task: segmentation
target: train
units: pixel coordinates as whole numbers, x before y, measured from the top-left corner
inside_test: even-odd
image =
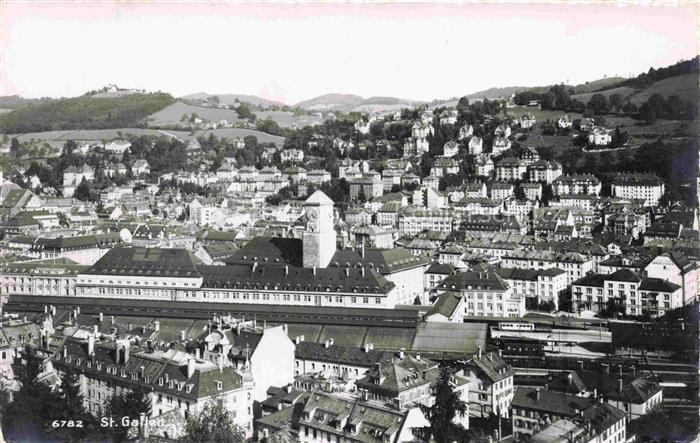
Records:
[[[528,332],[535,332],[535,324],[531,322],[498,322],[498,329],[502,331],[507,331]]]
[[[307,323],[345,325],[402,327],[419,325],[419,311],[413,310],[316,307],[300,306],[286,306],[205,302],[192,303],[180,301],[129,300],[119,299],[103,299],[68,296],[43,296],[11,295],[8,302],[2,309],[6,312],[42,312],[45,306],[52,305],[60,310],[80,306],[83,313],[95,314],[102,312],[109,315],[152,316],[156,315],[172,318],[210,318],[213,313],[229,314],[235,317],[255,318],[280,323]]]

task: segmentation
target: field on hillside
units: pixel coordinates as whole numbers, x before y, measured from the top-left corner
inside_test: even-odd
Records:
[[[588,103],[588,102],[592,96],[598,93],[608,97],[616,93],[621,95],[623,97],[628,97],[636,91],[633,87],[624,86],[620,87],[597,92],[592,92],[572,95],[571,98],[578,100],[584,103]]]
[[[177,102],[147,117],[149,126],[153,127],[174,126],[180,125],[183,126],[188,122],[181,122],[181,118],[185,115],[189,116],[194,113],[198,115],[202,119],[213,122],[217,122],[225,119],[230,123],[234,123],[239,120],[238,114],[234,110],[207,107],[197,106],[186,104],[181,102]]]
[[[258,120],[263,120],[267,118],[270,118],[276,122],[280,127],[284,128],[295,127],[300,128],[308,125],[311,126],[321,124],[323,119],[315,115],[302,115],[296,116],[293,112],[283,111],[256,111],[255,114]]]
[[[657,93],[665,97],[676,95],[685,99],[697,99],[699,90],[698,82],[699,78],[697,74],[687,74],[660,80],[654,83],[649,87],[632,95],[631,101],[638,105],[645,102],[653,94]]]
[[[0,108],[0,114],[8,113],[13,111],[13,109],[7,108]]]
[[[628,99],[634,104],[639,105],[647,101],[650,96],[657,93],[665,97],[672,95],[677,95],[682,98],[697,97],[699,89],[698,82],[698,75],[691,73],[665,79],[652,83],[649,87],[639,90],[626,86],[615,88],[599,92],[607,97],[617,92],[623,97]],[[572,95],[572,98],[587,103],[595,93],[580,94]]]
[[[220,129],[201,131],[197,131],[195,136],[198,137],[202,136],[207,138],[210,134],[214,134],[216,137],[233,139],[238,138],[243,138],[250,135],[255,136],[259,143],[275,143],[279,149],[284,145],[284,137],[276,136],[254,130],[239,128],[220,128]]]

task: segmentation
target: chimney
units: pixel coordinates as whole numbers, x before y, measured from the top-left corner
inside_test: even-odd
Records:
[[[326,348],[329,348],[330,344],[330,343],[327,339],[324,344],[325,349]]]
[[[596,399],[597,399],[598,395],[597,390],[597,388],[594,388],[593,394],[593,398]]]
[[[331,338],[329,340],[330,345],[333,346],[334,344],[334,340],[335,339]]]
[[[199,348],[198,348],[194,350],[194,359],[195,357],[198,361],[200,357],[199,356]]]
[[[417,360],[421,360],[421,355],[420,353],[416,353],[415,356],[415,357]]]
[[[262,431],[262,437],[266,439],[269,437],[269,430],[266,428],[265,427]]]
[[[619,374],[621,378],[623,374],[623,366],[621,365],[619,365]]]
[[[347,266],[345,269],[345,275],[348,276],[349,276],[349,269]]]
[[[115,322],[115,316],[111,315],[113,316],[110,316],[110,322],[113,326]]]
[[[402,361],[404,359],[405,353],[405,348],[401,348],[399,351],[399,357]]]
[[[604,373],[609,374],[610,372],[609,364],[602,364],[604,372]]]
[[[99,335],[99,326],[97,325],[93,325],[93,336],[95,336],[95,337]]]
[[[80,312],[80,306],[76,306],[75,310],[78,315]]]
[[[154,323],[154,329],[157,333],[160,329],[160,323],[157,319]]]
[[[499,348],[497,352],[499,357],[502,357],[502,349]]]
[[[63,351],[62,349],[63,353],[63,358],[65,359],[67,357],[68,353],[67,354],[67,349],[64,344]]]
[[[55,316],[56,314],[56,307],[53,305],[51,305],[51,312],[52,316]]]
[[[287,335],[288,335],[288,324],[283,324],[282,326],[284,334]]]
[[[535,400],[538,401],[540,400],[540,388],[536,388],[535,393]]]
[[[482,356],[482,351],[481,347],[478,347],[477,352],[478,359],[479,358],[483,357]]]
[[[363,278],[365,275],[365,268],[366,267],[362,266],[360,268],[361,270],[361,274]]]
[[[220,372],[224,371],[223,370],[223,361],[224,357],[222,354],[218,354],[217,357],[217,364]]]
[[[583,371],[584,367],[584,363],[583,360],[580,360],[576,363],[578,363],[579,369],[579,370]]]
[[[133,324],[131,323],[128,324],[128,329],[129,331],[133,330]]]
[[[569,373],[567,376],[567,380],[569,385],[572,385],[573,383],[573,377],[572,373]]]
[[[144,380],[145,378],[145,366],[141,365],[139,368],[139,378],[140,380]]]
[[[620,378],[618,380],[618,387],[619,393],[622,393],[623,389],[623,380],[624,379]]]
[[[48,307],[49,306],[45,305],[43,307],[43,311],[46,315],[48,312]]]
[[[315,277],[316,273],[316,266],[313,266],[313,274]]]
[[[180,340],[184,341],[186,337],[186,332],[185,330],[181,330],[180,333]]]
[[[287,265],[285,265],[285,275],[289,275],[289,266]]]
[[[124,343],[124,358],[123,363],[125,364],[129,361],[130,351],[130,342],[127,340],[125,340]]]
[[[94,355],[95,347],[95,336],[93,335],[89,335],[88,338],[88,355],[92,356]]]
[[[368,353],[369,351],[369,344],[364,344],[363,349],[365,353]]]
[[[103,313],[101,312],[99,312],[98,316],[99,322],[103,322],[104,316],[103,318]]]
[[[236,334],[239,335],[240,335],[241,331],[241,326],[242,328],[241,322],[238,322],[236,325]]]
[[[291,384],[287,384],[284,388],[285,392],[290,393],[292,392],[292,384],[290,383]]]
[[[295,340],[295,344],[300,344],[303,340],[304,342],[304,337],[302,336],[296,336],[294,342]]]

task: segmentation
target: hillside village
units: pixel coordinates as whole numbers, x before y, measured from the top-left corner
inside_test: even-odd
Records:
[[[427,441],[447,403],[464,406],[464,415],[452,409],[445,426],[465,441],[532,441],[621,442],[654,437],[660,425],[672,427],[683,442],[697,429],[699,249],[697,100],[668,90],[656,93],[659,83],[698,73],[698,58],[583,94],[559,84],[543,90],[521,90],[496,99],[463,97],[450,103],[404,102],[343,98],[311,100],[305,109],[232,96],[199,94],[177,100],[166,97],[131,127],[34,128],[23,133],[3,131],[0,185],[0,385],[17,412],[4,415],[27,427],[21,412],[34,399],[74,407],[63,419],[90,423],[80,438],[134,440],[186,441],[198,419],[220,406],[238,433],[235,441],[372,442]],[[150,94],[111,85],[82,100],[129,100]],[[119,398],[135,423],[104,430],[97,423],[114,412]],[[43,429],[44,434],[67,439],[66,429]],[[32,106],[6,113],[42,113]],[[65,413],[42,409],[43,419]]]

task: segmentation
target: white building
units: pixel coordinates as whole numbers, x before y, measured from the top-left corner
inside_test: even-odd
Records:
[[[653,174],[623,173],[625,174],[618,174],[612,181],[612,195],[619,198],[638,199],[643,200],[645,206],[658,206],[659,202],[665,191],[665,186],[663,181],[657,176]]]

